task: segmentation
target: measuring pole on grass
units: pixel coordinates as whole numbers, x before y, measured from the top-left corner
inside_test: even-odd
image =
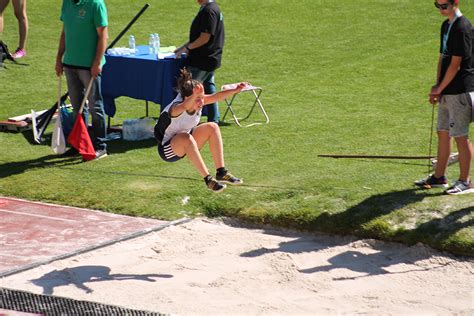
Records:
[[[394,156],[388,155],[368,155],[346,154],[320,154],[322,155],[318,155],[318,157],[329,158],[357,158],[378,159],[399,159],[418,160],[434,158],[433,156],[400,156],[392,155]]]

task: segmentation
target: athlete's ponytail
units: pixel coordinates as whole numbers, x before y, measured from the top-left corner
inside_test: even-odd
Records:
[[[193,90],[200,82],[196,80],[192,79],[192,74],[185,68],[184,68],[180,71],[180,75],[177,80],[177,89],[183,98],[192,95],[193,91]]]

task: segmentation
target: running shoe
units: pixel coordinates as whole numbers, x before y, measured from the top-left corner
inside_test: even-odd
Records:
[[[471,181],[466,182],[466,181],[457,180],[451,187],[444,191],[446,194],[453,195],[459,195],[463,194],[474,193],[474,188],[472,188],[472,184]]]
[[[226,187],[226,185],[219,182],[215,179],[216,178],[211,177],[209,179],[205,181],[207,186],[209,190],[213,191],[214,193],[218,193],[223,191]]]
[[[243,183],[243,180],[236,177],[227,171],[226,172],[224,175],[220,176],[217,173],[216,175],[216,179],[221,182],[223,182],[234,185],[239,185]]]
[[[26,51],[23,49],[18,48],[12,55],[12,56],[14,59],[18,59],[26,56]]]
[[[96,151],[96,155],[95,160],[97,160],[108,156],[108,154],[106,150],[104,149],[100,150],[98,150]]]
[[[446,188],[448,187],[448,179],[444,176],[437,178],[433,175],[429,175],[429,176],[423,179],[414,182],[415,185],[419,187],[427,189],[439,187]]]

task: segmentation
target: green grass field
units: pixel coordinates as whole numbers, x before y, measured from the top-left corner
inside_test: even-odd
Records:
[[[109,143],[110,157],[83,164],[79,158],[60,158],[53,155],[49,146],[33,145],[28,142],[29,133],[0,133],[0,195],[103,210],[116,213],[165,219],[174,219],[186,216],[231,216],[252,222],[411,243],[421,242],[457,254],[474,255],[474,196],[444,196],[441,190],[423,191],[413,188],[413,181],[427,175],[427,161],[409,160],[383,160],[318,158],[320,154],[427,155],[431,123],[431,111],[427,95],[435,79],[440,25],[443,19],[430,1],[386,0],[341,0],[336,2],[313,0],[286,1],[280,0],[219,0],[225,18],[226,42],[222,68],[216,72],[217,85],[245,80],[264,88],[262,100],[271,120],[270,124],[241,129],[232,124],[221,127],[224,141],[226,165],[236,175],[244,178],[245,186],[229,188],[217,196],[206,189],[198,174],[186,160],[171,164],[158,159],[155,140],[129,142],[120,140]],[[12,66],[0,72],[0,119],[49,108],[55,101],[57,86],[54,65],[61,25],[59,19],[60,1],[37,0],[28,2],[30,30],[26,59],[30,67]],[[195,1],[152,1],[149,9],[127,34],[134,34],[138,44],[147,44],[148,33],[159,32],[163,46],[182,44],[187,38],[190,24],[199,7]],[[110,42],[140,9],[145,2],[134,0],[108,0]],[[113,124],[144,115],[144,101],[119,97]],[[17,24],[10,6],[5,13],[5,31],[2,37],[14,50],[17,40]],[[474,3],[462,0],[461,9],[468,18],[474,20]],[[243,93],[238,99],[242,113],[251,99]],[[454,181],[458,175],[458,165],[452,165],[447,176]],[[208,149],[202,153],[209,166],[213,170]],[[159,116],[159,105],[152,105],[151,116]],[[126,47],[126,35],[117,45]]]

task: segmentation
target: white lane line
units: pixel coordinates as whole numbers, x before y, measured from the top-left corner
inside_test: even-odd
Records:
[[[47,216],[35,214],[30,214],[26,213],[18,212],[2,209],[0,209],[0,212],[3,212],[8,213],[21,215],[28,216],[43,218],[52,220],[68,222],[72,222],[74,223],[78,221],[68,219],[58,218]]]
[[[25,259],[25,256],[20,256],[9,254],[4,254],[4,253],[0,255],[0,258],[9,257],[11,257],[21,259]],[[2,261],[1,259],[0,262]],[[2,315],[1,313],[0,315]]]

